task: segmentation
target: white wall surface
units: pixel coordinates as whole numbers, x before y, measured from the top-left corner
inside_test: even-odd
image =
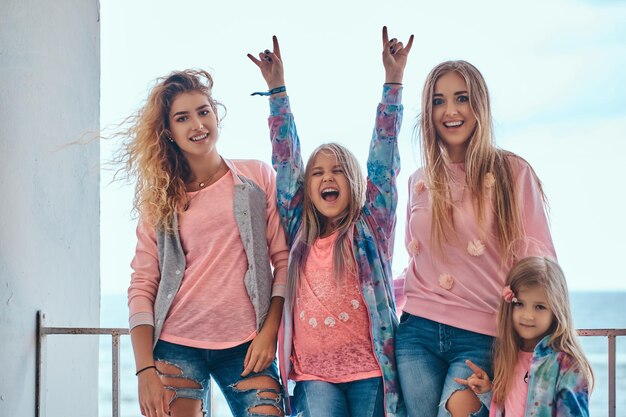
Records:
[[[45,312],[48,326],[74,326],[97,327],[99,323],[99,144],[97,140],[85,144],[67,145],[90,132],[92,136],[99,130],[100,30],[98,1],[74,0],[39,1],[35,0],[0,0],[0,370],[0,416],[29,416],[35,413],[35,321],[37,309]],[[98,339],[92,336],[48,336],[43,416],[97,416],[97,387]]]

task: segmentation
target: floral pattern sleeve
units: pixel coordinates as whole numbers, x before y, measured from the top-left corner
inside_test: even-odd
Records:
[[[397,139],[399,134],[402,121],[403,107],[401,103],[402,87],[395,85],[384,85],[382,99],[377,109],[375,125],[371,140],[367,165],[367,186],[365,210],[368,218],[373,223],[372,231],[375,235],[386,259],[391,259],[393,249],[398,195],[396,182],[400,169],[400,159]]]
[[[555,351],[549,346],[550,335],[546,335],[538,344],[535,349],[531,365],[525,414],[526,417],[550,417],[554,416],[563,417],[589,417],[589,383],[576,360],[571,356],[563,352]]]
[[[560,353],[561,371],[558,379],[556,393],[556,415],[562,417],[589,417],[589,396],[587,379],[583,377],[579,367],[569,355]]]
[[[276,172],[277,194],[278,209],[282,224],[287,234],[287,241],[289,248],[293,244],[301,222],[302,204],[304,192],[303,188],[304,176],[304,167],[301,155],[300,145],[293,115],[290,108],[289,98],[286,96],[270,98],[270,116],[268,121],[272,146],[272,164]]]

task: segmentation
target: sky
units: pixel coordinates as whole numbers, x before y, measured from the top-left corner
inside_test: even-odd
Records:
[[[270,163],[271,151],[267,126],[268,99],[249,95],[267,88],[258,70],[245,56],[271,47],[271,35],[279,36],[287,86],[305,157],[320,143],[334,141],[347,145],[364,165],[385,72],[380,59],[382,25],[387,25],[391,36],[406,41],[411,33],[416,36],[404,77],[404,122],[399,140],[403,167],[398,180],[399,202],[393,270],[399,273],[409,262],[403,245],[408,176],[422,165],[414,127],[420,111],[421,90],[427,73],[439,62],[451,59],[467,59],[484,74],[491,96],[497,146],[515,152],[530,162],[541,179],[550,204],[551,229],[557,253],[572,291],[626,290],[626,279],[622,259],[626,256],[625,181],[622,163],[626,149],[626,70],[626,2],[594,0],[584,1],[566,0],[510,2],[449,0],[444,2],[405,1],[387,2],[361,0],[300,2],[279,0],[270,2],[230,1],[101,0],[101,128],[110,128],[141,107],[156,78],[184,68],[204,68],[214,76],[214,97],[227,107],[217,148],[225,158],[256,158]],[[136,217],[132,213],[133,186],[122,182],[111,182],[112,171],[103,169],[101,181],[101,288],[103,294],[124,293],[128,287],[135,244]],[[121,143],[117,140],[101,141],[101,160],[104,166]]]

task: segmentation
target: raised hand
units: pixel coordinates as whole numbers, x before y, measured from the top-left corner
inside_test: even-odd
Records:
[[[454,378],[455,382],[464,385],[468,386],[474,393],[478,394],[482,394],[491,391],[492,385],[486,372],[469,360],[466,360],[466,363],[474,373],[466,379]]]
[[[402,82],[404,70],[406,66],[408,55],[412,47],[414,35],[411,35],[406,46],[405,46],[395,38],[389,40],[387,28],[385,25],[382,30],[382,36],[383,46],[382,57],[385,70],[385,83],[400,83]]]
[[[283,86],[285,85],[284,78],[284,70],[278,40],[276,36],[273,36],[273,51],[266,50],[259,53],[259,59],[250,54],[247,54],[248,58],[258,66],[270,90],[277,87]]]

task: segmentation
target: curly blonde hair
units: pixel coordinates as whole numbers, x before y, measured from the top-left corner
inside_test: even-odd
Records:
[[[173,102],[179,94],[190,92],[200,92],[207,97],[214,113],[221,104],[214,100],[212,96],[213,79],[209,73],[203,70],[188,70],[176,71],[156,80],[156,84],[151,91],[143,107],[135,114],[126,119],[124,125],[130,125],[120,135],[127,138],[115,161],[124,165],[121,169],[127,178],[136,180],[134,200],[134,209],[141,217],[149,222],[156,228],[172,232],[174,215],[178,211],[184,211],[188,205],[185,183],[188,182],[191,173],[188,163],[179,148],[171,139],[169,113]]]

